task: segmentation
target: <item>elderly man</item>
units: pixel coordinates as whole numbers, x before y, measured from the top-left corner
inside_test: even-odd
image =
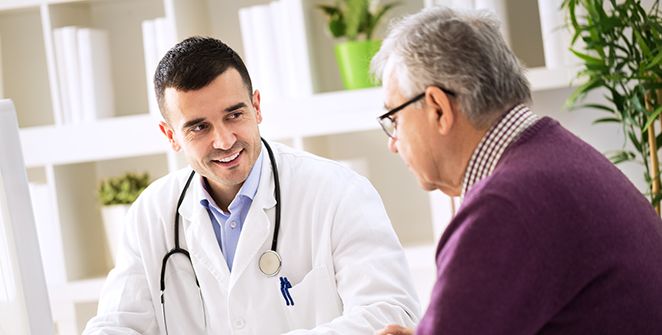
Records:
[[[458,12],[439,6],[406,18],[393,27],[372,63],[373,71],[384,83],[387,112],[378,119],[389,138],[388,150],[398,153],[426,190],[438,189],[449,195],[463,197],[463,203],[439,241],[436,258],[438,271],[427,312],[416,330],[416,334],[662,334],[662,222],[651,206],[625,176],[598,152],[550,118],[537,116],[528,106],[531,92],[521,66],[498,32],[498,23],[486,13]],[[413,330],[390,324],[378,334],[411,334]]]

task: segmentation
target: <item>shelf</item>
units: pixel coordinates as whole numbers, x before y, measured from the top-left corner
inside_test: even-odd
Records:
[[[375,119],[382,110],[383,96],[381,87],[361,90],[324,93],[318,94],[307,97],[291,99],[280,99],[275,103],[262,106],[262,113],[264,120],[261,126],[261,132],[265,137],[277,139],[337,134],[375,129],[379,126]]]
[[[265,137],[275,139],[329,135],[378,129],[377,116],[384,112],[383,106],[384,94],[381,87],[367,89],[324,93],[301,98],[279,99],[270,104],[263,104],[262,111],[264,120],[261,126],[261,132]],[[571,87],[579,68],[567,68],[551,69],[540,67],[529,69],[525,71],[533,92],[554,89]]]
[[[534,68],[528,69],[525,73],[531,85],[532,92],[542,91],[546,90],[567,88],[575,86],[581,83],[581,80],[575,79],[580,69],[579,65],[576,67],[569,67],[550,69],[543,67]]]
[[[169,152],[169,144],[158,129],[157,121],[150,115],[142,114],[106,119],[91,123],[59,126],[44,126],[21,129],[21,140],[27,168],[49,164],[65,164]],[[277,139],[330,135],[378,129],[379,125],[374,118],[383,112],[382,106],[384,97],[382,89],[378,87],[361,90],[324,93],[302,98],[278,100],[270,105],[262,105],[264,121],[260,128],[262,133],[266,138]],[[534,68],[527,71],[527,75],[532,85],[532,90],[537,91],[569,87],[577,72],[577,68],[557,69]],[[75,148],[75,150],[60,151],[56,148]]]
[[[104,277],[95,278],[75,281],[59,286],[50,287],[49,290],[51,301],[65,301],[73,303],[98,302],[101,290],[105,282],[106,278]]]
[[[167,140],[158,128],[158,121],[148,114],[143,114],[105,119],[90,123],[59,126],[47,126],[27,128],[20,131],[22,147],[26,166],[32,167],[50,164],[58,165],[137,156],[168,152],[170,148]]]

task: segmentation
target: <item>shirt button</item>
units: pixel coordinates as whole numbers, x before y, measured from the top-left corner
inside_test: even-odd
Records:
[[[243,318],[239,318],[235,320],[234,324],[235,328],[240,329],[241,329],[245,327],[245,320]]]
[[[230,224],[229,223],[231,229],[235,229],[237,226],[237,225],[236,221],[231,221]]]

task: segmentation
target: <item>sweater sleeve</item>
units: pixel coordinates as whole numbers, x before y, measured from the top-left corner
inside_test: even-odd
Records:
[[[527,228],[527,221],[512,201],[497,193],[482,193],[479,198],[467,199],[462,209],[451,223],[441,240],[437,256],[438,273],[428,309],[417,331],[420,335],[437,334],[451,335],[458,334],[507,334],[511,335],[536,333],[553,310],[554,292],[551,284],[554,280],[547,277],[549,273],[543,255]]]

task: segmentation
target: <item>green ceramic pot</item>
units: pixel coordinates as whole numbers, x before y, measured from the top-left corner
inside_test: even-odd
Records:
[[[369,73],[370,62],[372,58],[380,48],[381,44],[381,40],[370,40],[366,41],[349,41],[336,45],[335,50],[336,58],[345,89],[358,89],[376,86]]]

